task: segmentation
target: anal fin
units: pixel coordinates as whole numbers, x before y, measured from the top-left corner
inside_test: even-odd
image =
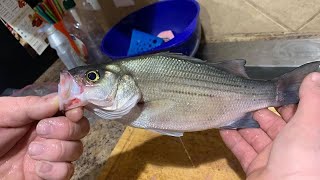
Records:
[[[176,137],[182,137],[183,136],[183,132],[178,132],[166,130],[151,129],[148,130],[150,130],[161,134],[164,135]]]
[[[240,119],[235,121],[230,124],[220,127],[220,129],[235,129],[252,128],[260,128],[260,127],[259,123],[255,120],[254,121],[253,116],[251,112],[249,113],[248,113]]]

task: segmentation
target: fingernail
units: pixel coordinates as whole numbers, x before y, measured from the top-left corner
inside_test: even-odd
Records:
[[[259,110],[255,112],[254,111],[254,115],[261,117],[265,116],[263,115],[265,114],[261,111]]]
[[[59,104],[59,98],[60,97],[56,96],[52,99],[54,100],[52,101],[54,105],[56,105],[58,108]]]
[[[47,122],[41,121],[40,121],[37,126],[36,129],[37,134],[40,135],[47,135],[51,133],[51,124]]]
[[[320,73],[313,73],[311,78],[313,82],[314,81],[316,83],[320,85]]]
[[[54,105],[59,105],[59,98],[57,94],[58,93],[54,93],[44,96],[45,99],[48,103],[48,101]]]
[[[34,156],[42,154],[44,152],[45,146],[41,144],[37,143],[31,143],[29,146],[28,151],[29,155]]]
[[[38,172],[43,173],[47,173],[51,171],[53,166],[52,165],[52,164],[44,162],[41,162],[37,164],[37,168]]]

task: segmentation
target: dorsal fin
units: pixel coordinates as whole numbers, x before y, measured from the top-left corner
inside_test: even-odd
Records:
[[[246,72],[245,68],[246,60],[240,59],[236,59],[234,60],[228,60],[215,63],[206,63],[209,65],[217,68],[228,72],[242,77],[249,78]]]
[[[152,54],[155,56],[162,56],[178,59],[184,60],[197,63],[206,63],[206,61],[202,60],[201,59],[189,56],[187,56],[181,53],[165,52],[159,52],[161,53]]]
[[[178,59],[184,60],[196,63],[205,64],[215,67],[224,71],[226,71],[232,74],[246,78],[249,78],[247,74],[246,73],[245,68],[246,60],[242,59],[228,60],[223,61],[214,63],[208,63],[208,62],[195,57],[187,56],[181,53],[163,52],[159,52],[161,53],[152,54],[152,56],[163,56]]]

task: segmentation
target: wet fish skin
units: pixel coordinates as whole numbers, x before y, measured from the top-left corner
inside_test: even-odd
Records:
[[[140,117],[136,121],[132,122],[133,126],[141,128],[156,129],[185,132],[188,131],[197,131],[212,128],[218,128],[229,124],[233,121],[239,119],[249,112],[266,107],[280,105],[276,100],[276,84],[271,81],[262,81],[252,80],[234,75],[206,64],[195,64],[192,62],[180,60],[174,60],[169,57],[159,57],[157,58],[149,57],[135,61],[122,61],[119,65],[133,77],[143,96],[141,102],[149,105],[142,112]]]
[[[182,132],[199,131],[214,128],[226,128],[230,129],[259,127],[258,123],[252,119],[251,113],[256,110],[272,106],[280,106],[299,102],[298,91],[300,84],[305,76],[319,68],[320,62],[314,62],[303,66],[274,80],[266,81],[249,79],[245,73],[243,60],[236,60],[210,64],[194,58],[173,54],[161,53],[131,58],[105,65],[95,65],[76,68],[70,71],[70,76],[84,90],[84,94],[92,94],[85,97],[78,95],[74,95],[80,98],[82,102],[87,101],[85,106],[103,118],[115,120],[135,127],[148,129],[169,135],[181,136]],[[102,86],[91,88],[84,80],[84,72],[97,69],[101,75],[101,79],[93,86]],[[113,104],[112,108],[89,102],[90,98],[95,99],[96,92],[101,97],[106,96],[111,99]],[[112,95],[110,89],[114,89]],[[104,103],[103,99],[99,100]]]

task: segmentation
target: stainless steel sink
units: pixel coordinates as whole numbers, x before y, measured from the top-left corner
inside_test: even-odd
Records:
[[[290,71],[303,64],[314,61],[320,61],[320,39],[284,39],[282,40],[266,40],[242,42],[233,42],[211,43],[201,44],[197,53],[196,57],[210,62],[214,62],[235,59],[244,59],[247,61],[246,66],[247,73],[251,78],[258,79],[272,79]]]
[[[266,80],[275,78],[293,70],[296,67],[246,67],[246,71],[249,77],[255,79],[264,79]]]

